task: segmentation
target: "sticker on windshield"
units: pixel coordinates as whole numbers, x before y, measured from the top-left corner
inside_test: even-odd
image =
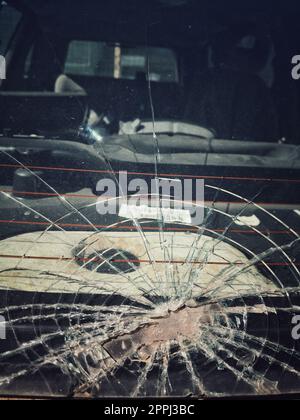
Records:
[[[253,216],[239,216],[234,223],[240,226],[248,226],[255,227],[259,226],[261,222],[260,221],[255,215],[251,215]]]
[[[124,218],[145,219],[163,220],[165,222],[170,222],[191,223],[191,216],[189,210],[167,208],[151,207],[145,205],[139,206],[132,205],[122,204],[120,209],[119,216]]]

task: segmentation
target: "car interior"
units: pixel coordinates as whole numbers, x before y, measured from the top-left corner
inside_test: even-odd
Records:
[[[12,51],[9,63],[12,76],[2,86],[3,95],[7,92],[8,102],[14,101],[11,92],[17,91],[38,101],[36,92],[61,94],[78,92],[87,95],[88,112],[101,118],[109,116],[112,131],[117,132],[120,121],[151,120],[154,116],[156,120],[173,120],[189,122],[210,129],[218,139],[297,143],[299,100],[299,88],[291,79],[287,68],[282,68],[282,58],[290,52],[285,47],[293,48],[294,27],[285,27],[284,16],[273,17],[249,13],[248,19],[243,21],[237,16],[229,16],[207,5],[204,14],[197,13],[189,22],[195,23],[187,27],[175,10],[173,19],[177,24],[171,26],[172,43],[167,40],[163,30],[167,24],[162,13],[157,24],[147,25],[143,20],[125,32],[121,25],[116,36],[117,29],[108,23],[111,11],[107,10],[103,23],[100,16],[96,16],[89,28],[78,21],[79,4],[75,6],[74,16],[70,15],[67,25],[61,23],[51,7],[41,15],[37,6],[31,3],[22,22],[27,35],[21,51]],[[133,40],[140,27],[147,27],[144,44],[140,40],[138,45]],[[68,77],[69,83],[56,83],[62,75]],[[68,1],[61,5],[62,15],[67,13]],[[278,38],[278,32],[283,28],[286,39]],[[63,105],[64,99],[58,97],[57,101]],[[53,105],[54,113],[61,108]],[[6,128],[3,117],[1,125]],[[150,23],[154,11],[149,16]],[[14,112],[18,113],[17,105]]]

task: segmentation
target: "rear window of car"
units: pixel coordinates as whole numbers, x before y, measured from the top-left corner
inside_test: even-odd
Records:
[[[119,45],[113,45],[102,42],[74,40],[70,42],[68,49],[67,58],[65,64],[65,73],[73,75],[91,76],[106,77],[118,79],[136,79],[148,75],[149,68],[149,80],[156,82],[178,82],[178,70],[176,56],[172,49],[147,47],[123,47]]]

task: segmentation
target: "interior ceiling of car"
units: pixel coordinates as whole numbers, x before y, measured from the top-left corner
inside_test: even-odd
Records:
[[[268,16],[281,15],[283,11],[292,10],[299,7],[299,2],[295,0],[288,0],[282,5],[269,0],[252,0],[247,1],[229,0],[225,2],[221,0],[146,0],[142,2],[138,0],[85,0],[54,0],[50,2],[45,0],[8,0],[8,2],[33,13],[38,19],[40,26],[45,32],[55,34],[64,38],[99,39],[109,42],[118,42],[136,45],[138,39],[142,44],[154,45],[193,46],[201,46],[207,39],[207,35],[220,31],[220,25],[240,16],[251,18],[251,15],[259,13]]]
[[[92,0],[83,1],[77,0],[54,0],[50,2],[33,0],[7,0],[12,4],[24,9],[36,18],[41,29],[50,36],[73,39],[92,39],[110,42],[119,42],[123,44],[134,45],[138,42],[143,45],[183,47],[195,45],[200,47],[206,42],[208,34],[216,30],[214,19],[210,18],[207,7],[210,3],[206,1],[202,2],[191,0],[149,0],[141,2],[137,0],[114,0],[110,1]]]
[[[143,0],[143,3],[139,0],[88,0],[84,1],[80,0],[51,0],[51,2],[44,0],[7,0],[8,3],[13,3],[17,5],[29,8],[38,14],[42,15],[59,11],[71,12],[73,8],[77,9],[79,7],[85,11],[95,9],[99,15],[99,10],[103,9],[103,11],[112,10],[117,14],[121,10],[135,11],[139,9],[145,12],[145,8],[155,10],[163,8],[175,8],[189,6],[200,9],[204,8],[216,9],[231,12],[238,9],[247,11],[256,10],[282,11],[299,9],[299,0],[287,0],[284,2],[275,2],[272,0],[246,0],[242,2],[239,0],[227,0],[225,3],[224,0]]]
[[[141,44],[174,45],[185,45],[193,43],[193,39],[200,43],[202,42],[202,37],[199,32],[207,32],[209,26],[205,11],[201,12],[202,7],[206,7],[206,2],[202,3],[199,10],[199,3],[194,0],[149,0],[141,2],[137,0],[114,0],[110,1],[92,0],[83,1],[77,0],[52,0],[51,2],[31,0],[7,0],[12,4],[26,10],[35,16],[44,32],[51,33],[65,38],[80,39],[99,39],[109,42],[120,42],[136,45],[138,39]],[[195,15],[195,6],[200,12]]]

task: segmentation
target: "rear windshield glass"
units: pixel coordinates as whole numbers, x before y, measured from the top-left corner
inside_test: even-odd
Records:
[[[0,396],[101,398],[139,398],[138,402],[127,402],[127,415],[136,416],[128,407],[148,402],[147,397],[182,397],[185,401],[215,398],[300,396],[300,2],[261,0],[9,0],[0,13],[0,25],[4,50],[13,33],[14,41],[9,44],[5,77],[0,77]],[[178,401],[168,407],[164,400],[151,410],[167,415],[178,414]],[[14,4],[26,15],[20,26],[10,12]],[[105,414],[118,413],[115,399]]]
[[[178,82],[178,73],[176,57],[173,51],[165,48],[154,48],[140,47],[132,48],[110,45],[102,42],[82,41],[71,41],[68,48],[68,52],[64,68],[65,73],[72,75],[107,77],[118,79],[129,79],[133,80],[140,76],[146,77],[147,69],[149,62],[151,63],[150,79],[153,81],[166,82]]]

